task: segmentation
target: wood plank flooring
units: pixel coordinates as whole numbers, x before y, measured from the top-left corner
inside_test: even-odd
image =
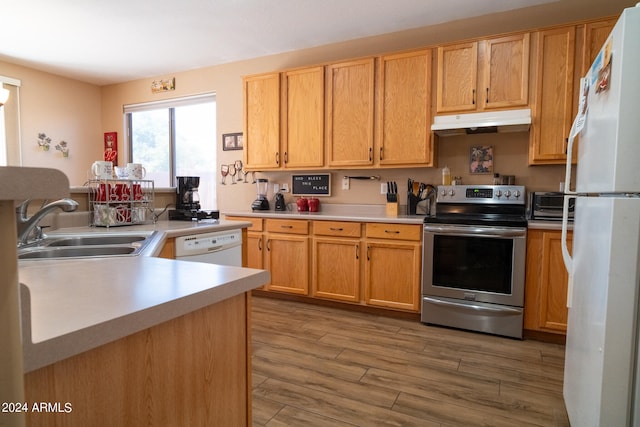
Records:
[[[522,341],[425,325],[414,321],[397,319],[321,306],[254,296],[252,300],[253,426],[447,426],[569,426],[562,396],[564,346],[528,340]]]

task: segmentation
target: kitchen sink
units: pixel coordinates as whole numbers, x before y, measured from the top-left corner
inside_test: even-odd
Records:
[[[19,255],[19,259],[61,258],[76,257],[88,257],[114,255],[119,255],[132,254],[136,249],[135,247],[123,246],[90,246],[88,247],[48,247],[40,248],[20,254]]]
[[[114,236],[80,236],[57,238],[51,238],[51,242],[47,246],[52,247],[65,246],[87,246],[100,245],[123,244],[127,244],[135,242],[144,241],[147,236],[131,235],[118,235]]]
[[[99,233],[93,232],[91,233],[50,235],[37,243],[18,248],[18,260],[27,260],[67,258],[76,258],[138,255],[152,239],[156,232],[148,233]]]

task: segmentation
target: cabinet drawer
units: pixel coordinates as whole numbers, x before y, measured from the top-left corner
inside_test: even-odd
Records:
[[[226,217],[226,219],[231,220],[233,220],[251,222],[252,224],[251,226],[246,229],[249,231],[254,231],[259,232],[263,231],[263,219],[261,218],[247,217]]]
[[[419,225],[397,224],[387,223],[368,223],[366,226],[366,238],[373,238],[387,239],[400,240],[407,240],[420,241],[421,239],[423,226]]]
[[[313,226],[314,234],[317,235],[349,237],[354,237],[356,238],[361,236],[361,224],[357,222],[347,222],[325,221],[314,221]]]
[[[266,231],[270,232],[281,233],[299,234],[308,235],[308,221],[295,220],[265,219],[265,225]]]

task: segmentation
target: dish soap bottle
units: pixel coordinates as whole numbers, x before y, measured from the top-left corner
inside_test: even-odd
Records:
[[[442,170],[442,184],[445,185],[451,185],[451,179],[450,170],[446,165]]]

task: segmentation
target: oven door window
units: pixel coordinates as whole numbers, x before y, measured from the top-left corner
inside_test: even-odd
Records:
[[[433,286],[444,287],[501,294],[511,294],[513,247],[513,239],[435,235],[434,239],[433,262]]]

